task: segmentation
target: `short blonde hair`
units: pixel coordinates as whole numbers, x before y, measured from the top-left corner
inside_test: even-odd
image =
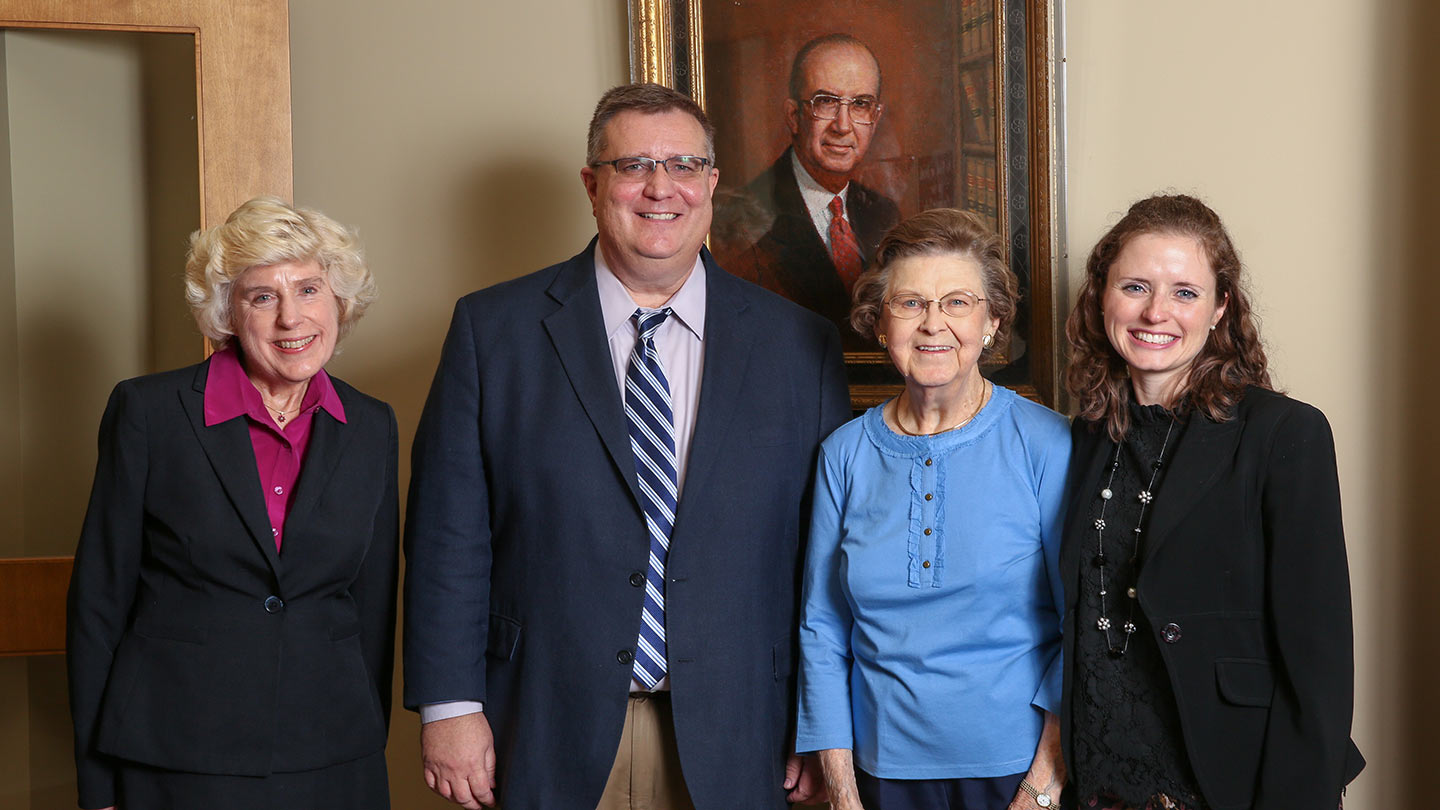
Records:
[[[294,207],[275,197],[264,196],[251,199],[232,212],[224,224],[192,233],[185,271],[186,297],[200,331],[214,343],[216,350],[226,347],[234,336],[231,294],[233,282],[250,268],[287,262],[319,264],[337,300],[339,312],[339,339],[343,339],[376,297],[376,287],[354,232],[318,211]]]
[[[1018,281],[1004,261],[1000,238],[976,214],[951,208],[939,208],[920,212],[899,223],[886,234],[877,251],[874,267],[862,275],[854,285],[850,325],[861,335],[873,339],[882,314],[885,295],[889,288],[893,265],[897,260],[919,255],[958,255],[972,260],[979,266],[990,315],[999,321],[991,345],[983,350],[982,356],[988,358],[1003,352],[1008,346],[1020,299]]]

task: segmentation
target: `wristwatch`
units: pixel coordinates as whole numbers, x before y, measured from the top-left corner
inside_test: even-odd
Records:
[[[1032,797],[1038,806],[1042,808],[1051,808],[1054,804],[1052,797],[1047,793],[1038,790],[1027,781],[1022,779],[1019,785],[1020,789]]]

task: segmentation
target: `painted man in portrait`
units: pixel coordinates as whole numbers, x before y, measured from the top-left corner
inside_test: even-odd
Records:
[[[715,242],[722,262],[739,274],[833,320],[840,326],[847,351],[876,349],[848,327],[851,287],[872,258],[884,233],[900,219],[896,202],[852,179],[870,148],[883,112],[880,65],[868,46],[848,34],[829,34],[807,42],[794,57],[784,109],[792,143],[770,167],[726,201],[716,223]]]

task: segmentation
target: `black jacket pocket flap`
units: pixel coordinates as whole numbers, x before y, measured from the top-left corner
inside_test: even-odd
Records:
[[[1268,662],[1257,659],[1224,658],[1216,660],[1215,665],[1218,689],[1222,697],[1231,704],[1243,706],[1266,707],[1271,705],[1274,688],[1273,673]]]

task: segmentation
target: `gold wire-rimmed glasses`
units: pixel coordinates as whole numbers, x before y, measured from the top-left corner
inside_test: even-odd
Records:
[[[936,304],[944,315],[954,318],[964,318],[977,311],[979,303],[987,300],[967,291],[956,291],[947,294],[940,299],[928,299],[914,293],[904,293],[893,296],[885,302],[892,316],[903,319],[912,319],[922,317],[928,312],[930,304]]]

